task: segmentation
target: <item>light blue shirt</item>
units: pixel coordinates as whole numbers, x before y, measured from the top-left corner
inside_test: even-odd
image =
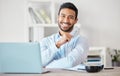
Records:
[[[40,42],[41,54],[42,58],[42,62],[43,66],[45,66],[47,68],[69,68],[77,65],[82,63],[86,61],[88,48],[88,44],[85,38],[84,38],[79,35],[73,36],[71,40],[68,42],[64,44],[59,48],[57,48],[55,44],[61,37],[59,34],[60,33],[55,33],[57,34],[54,34],[50,36],[45,38],[41,41]]]

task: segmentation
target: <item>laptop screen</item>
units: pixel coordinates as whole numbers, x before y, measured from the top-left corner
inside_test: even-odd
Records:
[[[29,43],[0,43],[0,72],[5,73],[42,73],[42,65],[41,58],[40,47],[39,43],[35,42],[30,42],[32,43],[27,42]]]

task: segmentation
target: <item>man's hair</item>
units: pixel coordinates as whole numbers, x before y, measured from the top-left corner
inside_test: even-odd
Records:
[[[59,16],[61,9],[66,8],[70,9],[74,11],[75,11],[76,16],[75,17],[76,20],[78,14],[78,10],[74,4],[70,2],[65,2],[67,3],[63,3],[60,7],[58,14]]]

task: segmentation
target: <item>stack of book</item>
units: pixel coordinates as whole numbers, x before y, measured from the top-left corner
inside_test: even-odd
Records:
[[[93,50],[88,52],[87,61],[89,63],[101,63],[102,60],[101,55],[101,51],[97,50]]]
[[[87,60],[87,62],[100,62],[101,61],[101,57],[98,55],[88,55]]]

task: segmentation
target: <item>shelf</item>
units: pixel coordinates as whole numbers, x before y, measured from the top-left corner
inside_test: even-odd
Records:
[[[52,8],[55,8],[53,2],[51,0],[43,1],[38,0],[36,1],[28,1],[28,6],[27,7],[29,19],[29,23],[33,24],[31,23],[36,24],[50,24],[55,23],[55,19],[54,12],[55,14],[54,10],[56,10]]]
[[[56,24],[32,24],[32,25],[28,27],[58,27],[58,25]]]
[[[32,24],[30,25],[28,26],[30,27],[58,27],[58,24]],[[80,27],[81,27],[81,24],[75,24],[75,26]]]

